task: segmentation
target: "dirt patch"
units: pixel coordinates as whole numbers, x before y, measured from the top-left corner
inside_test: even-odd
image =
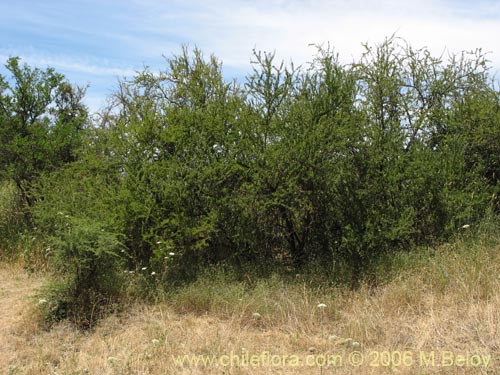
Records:
[[[0,265],[0,370],[2,374],[16,373],[16,363],[21,353],[29,344],[29,337],[37,331],[37,326],[32,318],[33,310],[33,306],[36,302],[34,297],[44,281],[43,277],[33,275],[29,275],[21,268],[13,266]]]

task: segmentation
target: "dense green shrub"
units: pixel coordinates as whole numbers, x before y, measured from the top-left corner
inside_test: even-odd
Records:
[[[111,107],[95,119],[92,127],[83,127],[78,95],[53,123],[40,117],[51,143],[57,134],[67,140],[68,156],[28,176],[35,204],[29,209],[37,227],[50,244],[55,267],[64,275],[65,287],[57,290],[52,316],[71,316],[90,325],[96,314],[86,308],[113,300],[119,293],[120,275],[145,269],[142,285],[171,287],[196,278],[208,265],[222,264],[244,272],[261,272],[278,267],[294,274],[309,268],[325,270],[325,274],[352,275],[353,284],[396,251],[415,249],[445,241],[464,226],[479,222],[488,209],[498,209],[500,118],[499,95],[489,77],[488,63],[480,51],[451,56],[447,61],[432,56],[426,49],[416,50],[395,37],[375,46],[367,46],[364,55],[354,64],[342,64],[332,50],[320,49],[310,65],[300,68],[276,62],[273,54],[254,52],[253,69],[243,84],[225,81],[219,60],[186,50],[169,60],[166,70],[156,73],[148,69],[122,82],[111,100]],[[24,69],[25,75],[33,74],[39,81],[41,72]],[[0,155],[12,154],[12,141]],[[2,121],[17,118],[13,109]],[[63,122],[70,133],[56,131]]]
[[[48,323],[67,317],[81,327],[86,328],[91,327],[107,308],[118,302],[121,295],[124,281],[122,270],[122,266],[124,259],[124,248],[118,234],[109,231],[103,223],[87,219],[75,218],[65,215],[59,221],[60,227],[48,241],[53,255],[52,259],[57,271],[54,276],[54,280],[47,289],[47,302],[42,306],[45,310],[45,318]]]
[[[82,173],[93,175],[87,182],[109,188],[108,194],[89,195],[89,199],[101,202],[88,205],[79,193],[67,194],[78,198],[76,205],[82,213],[95,204],[122,235],[131,258],[130,266],[152,265],[162,271],[162,260],[171,253],[177,254],[177,277],[195,277],[199,266],[220,262],[275,262],[299,268],[310,262],[324,263],[327,269],[340,259],[347,260],[358,274],[375,257],[389,251],[442,241],[463,224],[480,219],[497,190],[495,163],[489,153],[494,144],[485,140],[497,137],[494,125],[498,116],[498,96],[489,81],[486,62],[482,54],[452,56],[448,62],[433,57],[425,50],[416,50],[396,39],[390,39],[377,46],[366,46],[366,52],[357,64],[341,65],[333,51],[322,49],[307,70],[276,64],[272,54],[255,53],[254,69],[243,86],[223,81],[220,63],[213,57],[206,61],[197,49],[191,56],[187,50],[169,61],[168,69],[157,74],[147,70],[120,84],[114,103],[87,149],[87,158],[80,166]],[[82,188],[85,195],[94,188]],[[96,175],[95,160],[101,169]]]

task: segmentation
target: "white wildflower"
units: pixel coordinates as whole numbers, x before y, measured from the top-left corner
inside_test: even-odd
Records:
[[[145,271],[146,269],[147,271],[147,267],[142,267],[141,270]]]
[[[172,252],[169,253],[170,256],[174,256],[176,254]]]
[[[326,308],[327,306],[326,304],[322,303],[321,303],[317,305],[317,308],[322,309]]]
[[[152,276],[156,275],[156,272],[154,271],[152,272],[151,273]]]
[[[466,224],[461,227],[464,229],[466,229],[470,227],[470,225],[468,224]]]

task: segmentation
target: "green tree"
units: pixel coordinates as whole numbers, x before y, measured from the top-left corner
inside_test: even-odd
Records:
[[[61,74],[57,73],[51,68],[41,70],[21,63],[19,58],[9,58],[5,66],[12,76],[7,78],[0,75],[0,178],[14,180],[26,205],[32,207],[34,200],[31,191],[33,184],[41,173],[51,171],[66,163],[73,162],[77,158],[76,150],[80,144],[80,133],[87,120],[87,111],[82,102],[84,90],[70,85]]]

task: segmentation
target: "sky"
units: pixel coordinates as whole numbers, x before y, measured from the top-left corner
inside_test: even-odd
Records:
[[[0,0],[0,63],[2,67],[9,56],[18,56],[29,65],[44,68],[51,66],[75,84],[88,87],[85,101],[92,111],[97,111],[105,105],[107,97],[116,90],[118,79],[132,76],[147,65],[155,72],[166,68],[165,58],[179,53],[183,45],[200,48],[206,55],[213,54],[222,61],[225,78],[242,80],[251,70],[252,50],[275,51],[278,58],[302,64],[312,60],[316,50],[311,44],[332,46],[344,62],[348,63],[359,57],[363,50],[362,43],[375,44],[394,34],[405,39],[415,48],[425,47],[438,56],[444,53],[480,48],[487,53],[494,73],[500,69],[500,0],[413,0],[251,0],[201,0]],[[0,67],[0,74],[6,75],[5,69]]]

